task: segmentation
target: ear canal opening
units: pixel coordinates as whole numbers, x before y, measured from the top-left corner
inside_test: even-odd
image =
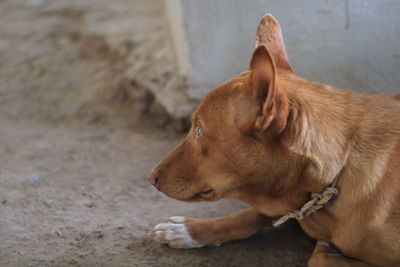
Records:
[[[262,45],[255,49],[250,64],[251,77],[252,95],[259,101],[264,103],[274,96],[275,79],[276,73],[276,68],[272,57],[266,46]]]
[[[255,123],[256,128],[263,132],[263,131],[268,130],[270,134],[275,135],[279,134],[284,128],[286,124],[288,111],[288,102],[286,96],[282,90],[278,91],[277,82],[277,73],[275,63],[271,53],[266,45],[261,45],[255,49],[250,64],[251,89],[253,97],[259,105],[260,110]]]

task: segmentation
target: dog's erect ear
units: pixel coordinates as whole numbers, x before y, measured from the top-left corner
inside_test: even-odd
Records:
[[[274,61],[267,47],[262,45],[255,49],[250,64],[250,84],[251,96],[260,106],[260,110],[255,122],[255,128],[261,131],[267,130],[274,135],[282,132],[286,125],[288,110],[288,102],[286,96],[282,90],[277,87],[277,73]]]
[[[275,17],[270,14],[266,14],[261,20],[259,24],[257,29],[255,47],[259,47],[260,45],[264,45],[268,47],[269,51],[271,52],[277,67],[288,70],[292,70],[291,66],[289,62],[285,46],[282,34],[281,28],[278,22]]]

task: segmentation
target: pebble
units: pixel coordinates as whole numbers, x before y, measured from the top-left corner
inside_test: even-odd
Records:
[[[116,227],[118,228],[116,229],[120,230],[128,228],[130,226],[128,224],[124,224]]]
[[[37,174],[35,174],[30,177],[26,179],[26,182],[30,184],[40,184],[41,180],[41,176]]]
[[[90,208],[94,207],[94,203],[91,202],[83,204],[88,208]]]
[[[92,234],[97,238],[103,238],[104,236],[103,232],[100,230],[95,230],[97,231],[93,231]]]
[[[61,231],[59,230],[57,230],[56,233],[58,237],[62,238],[63,236]]]

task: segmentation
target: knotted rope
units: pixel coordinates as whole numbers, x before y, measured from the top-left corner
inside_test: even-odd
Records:
[[[311,196],[312,199],[304,204],[300,209],[289,213],[281,217],[276,221],[273,224],[274,227],[278,227],[289,219],[293,218],[297,220],[302,220],[305,216],[309,216],[311,214],[324,207],[326,203],[330,201],[333,197],[339,194],[339,189],[336,187],[341,173],[341,171],[335,178],[331,185],[325,189],[322,193],[318,194],[316,193],[312,193]]]

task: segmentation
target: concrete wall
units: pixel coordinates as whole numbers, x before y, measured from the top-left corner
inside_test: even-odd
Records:
[[[296,72],[307,79],[328,83],[340,88],[391,93],[400,93],[400,1],[396,0],[303,0],[299,1],[289,0],[255,0],[251,1],[237,0],[201,0],[167,1],[180,6],[179,14],[171,15],[172,20],[177,17],[183,18],[179,38],[175,36],[177,52],[181,57],[181,72],[188,76],[189,87],[188,92],[189,97],[197,99],[222,82],[247,69],[249,60],[254,47],[255,31],[260,18],[266,13],[271,13],[277,17],[282,27],[290,60]]]

